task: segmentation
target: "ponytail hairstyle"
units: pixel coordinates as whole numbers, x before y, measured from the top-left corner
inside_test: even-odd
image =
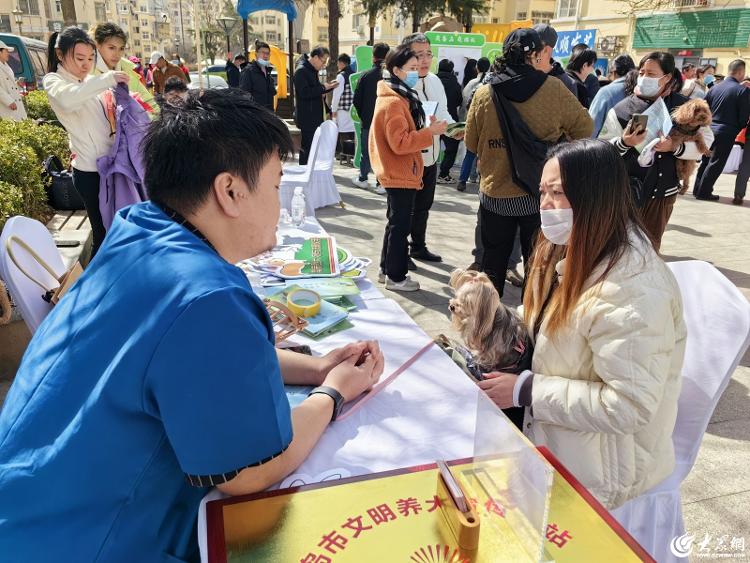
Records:
[[[51,73],[57,71],[60,61],[68,55],[79,44],[85,44],[91,46],[96,57],[97,52],[96,45],[94,41],[86,32],[79,28],[74,26],[66,27],[63,31],[51,34],[48,44],[47,63],[47,70]],[[60,53],[58,57],[58,49]]]
[[[498,74],[504,72],[507,66],[521,66],[531,64],[531,60],[538,57],[544,47],[538,33],[532,29],[524,29],[513,30],[505,39],[503,45],[503,53],[495,59],[492,67],[492,71]]]
[[[656,62],[664,74],[670,76],[670,79],[665,86],[662,95],[668,95],[682,90],[683,84],[683,79],[681,71],[676,66],[674,57],[671,53],[660,51],[655,51],[648,54],[641,59],[638,69],[640,70],[646,62],[650,60]]]

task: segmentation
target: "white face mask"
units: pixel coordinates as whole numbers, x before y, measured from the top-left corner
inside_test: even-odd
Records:
[[[565,245],[568,243],[573,226],[573,211],[571,207],[566,209],[557,209],[541,210],[541,228],[544,235],[552,244]]]
[[[641,95],[647,98],[656,97],[660,93],[661,87],[659,81],[661,77],[657,78],[645,76],[639,76],[637,80],[637,85]]]

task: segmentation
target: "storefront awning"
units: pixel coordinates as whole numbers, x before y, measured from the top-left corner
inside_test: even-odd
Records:
[[[636,49],[692,48],[697,49],[720,48],[747,48],[750,35],[750,9],[731,9],[727,10],[712,10],[647,16],[637,18],[633,46]]]

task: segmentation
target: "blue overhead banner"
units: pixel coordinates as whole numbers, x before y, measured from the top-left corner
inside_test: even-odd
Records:
[[[584,43],[591,49],[595,49],[595,41],[596,29],[589,30],[557,31],[558,37],[553,53],[553,58],[562,58],[569,57],[574,47],[579,44]]]
[[[297,16],[297,11],[293,0],[238,0],[236,11],[244,20],[251,13],[263,10],[269,10],[278,11],[286,14],[289,21],[295,20]]]

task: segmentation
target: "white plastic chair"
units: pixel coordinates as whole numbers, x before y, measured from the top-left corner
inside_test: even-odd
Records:
[[[712,265],[699,261],[685,261],[668,264],[679,284],[683,302],[684,314],[688,332],[676,424],[672,436],[675,451],[676,465],[672,474],[655,488],[612,511],[613,515],[659,563],[685,561],[676,557],[669,548],[673,539],[685,533],[681,504],[680,485],[693,467],[706,429],[715,408],[750,343],[750,304],[738,289]],[[701,530],[689,530],[700,541]]]
[[[48,229],[41,222],[22,216],[16,216],[7,221],[0,235],[0,274],[30,331],[32,335],[54,306],[42,298],[44,291],[15,265],[8,254],[7,247],[7,240],[14,235],[30,246],[50,267],[60,278],[66,271],[63,260]],[[60,285],[57,279],[53,278],[27,251],[17,244],[13,244],[13,255],[26,272],[49,289],[55,288]]]
[[[293,165],[284,166],[279,195],[282,208],[290,209],[295,186],[303,186],[306,202],[306,214],[314,217],[314,210],[321,207],[338,204],[341,200],[333,174],[335,152],[338,136],[338,127],[333,121],[327,120],[315,132],[307,164],[303,166]]]

